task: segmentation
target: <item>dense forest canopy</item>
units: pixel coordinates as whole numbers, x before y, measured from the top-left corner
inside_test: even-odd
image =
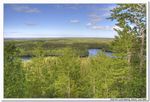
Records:
[[[76,54],[77,53],[81,56],[87,56],[88,54],[88,49],[92,49],[96,48],[98,49],[102,49],[106,51],[111,51],[111,50],[110,46],[113,39],[114,38],[43,38],[39,39],[37,38],[34,38],[30,39],[5,39],[5,44],[7,47],[7,44],[12,43],[14,43],[15,46],[20,49],[20,56],[29,56],[34,57],[38,55],[38,50],[42,50],[43,57],[44,56],[57,55],[61,54],[63,49],[67,47],[70,47],[76,50]]]
[[[114,29],[118,34],[115,38],[110,40],[106,39],[105,40],[99,39],[98,40],[94,39],[87,43],[86,40],[72,40],[70,41],[62,39],[67,42],[62,44],[61,39],[58,39],[59,44],[53,43],[46,40],[44,41],[9,41],[5,40],[4,53],[4,97],[7,98],[146,98],[146,4],[119,4],[117,7],[111,10],[111,16],[108,20],[116,20],[119,28]],[[92,57],[86,57],[82,58],[78,55],[86,53],[86,49],[92,47],[105,49],[97,55]],[[56,47],[60,48],[60,44],[63,49],[59,49],[64,56],[52,57],[44,57],[48,53],[53,53],[49,52]],[[25,62],[21,62],[20,56],[26,55],[29,48],[31,55],[35,54],[35,57],[29,61]],[[113,52],[115,57],[110,57],[105,55],[104,53],[107,49]],[[77,48],[80,53],[80,51],[83,53],[76,54]],[[70,45],[74,47],[67,46]],[[36,47],[32,46],[35,45]]]

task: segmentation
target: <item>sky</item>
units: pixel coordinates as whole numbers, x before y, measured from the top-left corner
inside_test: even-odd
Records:
[[[116,7],[118,5],[114,4],[5,4],[4,7],[4,37],[7,38],[29,38],[33,37],[37,38],[54,37],[98,37],[113,38],[116,34],[116,33],[113,29],[115,26],[116,21],[112,21],[107,19],[110,15],[110,10]]]

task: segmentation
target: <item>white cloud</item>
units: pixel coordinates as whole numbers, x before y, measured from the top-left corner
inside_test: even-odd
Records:
[[[108,6],[104,8],[98,8],[97,11],[109,11],[115,8],[116,7],[118,6],[116,5],[111,5],[113,6]]]
[[[96,12],[102,12],[104,13],[100,15],[104,17],[109,17],[111,12],[109,11],[115,8],[116,7],[118,6],[116,5],[110,5],[112,6],[108,6],[104,8],[97,8]]]
[[[110,17],[111,15],[111,13],[109,12],[105,13],[101,16],[106,17]]]
[[[91,13],[90,15],[89,13],[89,18],[91,23],[94,24],[95,24],[100,21],[101,21],[101,19],[100,15],[99,15],[95,13]]]
[[[92,25],[92,23],[87,23],[86,25],[89,29],[96,30],[105,30],[105,31],[117,29],[117,30],[121,30],[123,29],[119,27],[115,25],[116,26],[110,26],[96,25]]]
[[[79,23],[80,21],[76,19],[72,19],[71,21],[70,19],[70,23]]]
[[[85,25],[87,26],[92,26],[92,23],[90,22]]]
[[[114,26],[113,29],[122,30],[124,30],[118,26]]]
[[[18,34],[22,32],[13,31],[10,31],[8,32],[4,32],[4,34]]]
[[[37,24],[35,23],[29,22],[24,24],[27,26],[37,26]]]
[[[13,5],[12,7],[14,11],[18,12],[29,13],[39,13],[41,11],[37,8],[33,8],[29,6],[25,5]]]
[[[113,27],[111,26],[102,26],[98,25],[98,27],[96,24],[95,26],[91,26],[91,29],[96,30],[113,30]]]

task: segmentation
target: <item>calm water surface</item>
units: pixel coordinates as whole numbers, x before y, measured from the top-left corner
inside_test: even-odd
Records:
[[[89,57],[94,56],[95,56],[99,53],[103,51],[100,49],[88,49],[88,55]],[[20,58],[23,60],[21,61],[27,62],[25,61],[30,61],[32,58],[33,57],[25,56]],[[110,57],[112,57],[112,52],[105,52],[106,55]]]
[[[91,56],[95,56],[99,53],[103,51],[100,49],[88,49],[88,53],[90,53],[87,55]],[[112,52],[107,52],[106,50],[105,54],[110,57],[112,57]]]
[[[20,58],[23,60],[21,61],[27,62],[25,61],[30,61],[32,57],[24,56]]]

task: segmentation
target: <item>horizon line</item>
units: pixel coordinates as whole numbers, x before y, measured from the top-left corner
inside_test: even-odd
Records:
[[[22,39],[23,38],[25,39],[28,38],[26,39],[31,38],[36,38],[34,39],[39,38],[115,38],[113,37],[90,37],[92,36],[84,37],[63,37],[59,36],[61,37],[3,37],[5,40],[5,38],[8,39],[16,39],[14,38],[18,39]]]

